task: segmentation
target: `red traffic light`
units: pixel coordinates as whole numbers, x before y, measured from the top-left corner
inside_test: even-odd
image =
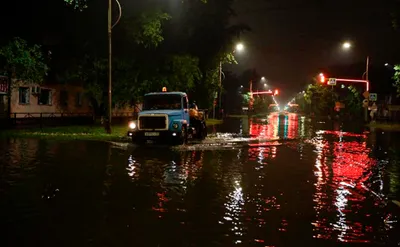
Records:
[[[279,93],[278,89],[277,88],[274,92],[274,95],[278,95]]]

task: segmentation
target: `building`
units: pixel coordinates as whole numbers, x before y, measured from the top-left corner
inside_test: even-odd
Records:
[[[55,116],[63,114],[92,114],[93,112],[90,102],[84,95],[84,91],[83,87],[69,84],[64,85],[60,84],[45,84],[41,85],[37,84],[25,84],[21,82],[16,82],[12,88],[11,99],[11,114],[13,118],[39,117],[41,115],[50,115]]]
[[[7,77],[1,76],[0,77],[0,122],[1,120],[6,118],[6,113],[7,109],[6,108],[7,104],[7,100],[8,86]]]
[[[95,110],[89,98],[85,96],[85,91],[83,87],[79,85],[69,84],[56,84],[52,83],[38,84],[29,84],[18,81],[13,81],[11,96],[11,102],[10,117],[15,120],[12,122],[17,125],[22,125],[39,122],[33,120],[44,119],[46,123],[53,122],[64,122],[59,118],[86,118],[86,122],[94,120]],[[0,77],[0,119],[4,124],[7,117],[8,105],[8,84],[7,77]],[[113,118],[125,118],[132,117],[135,112],[138,112],[139,108],[124,105],[113,109]],[[68,121],[64,121],[66,125]]]

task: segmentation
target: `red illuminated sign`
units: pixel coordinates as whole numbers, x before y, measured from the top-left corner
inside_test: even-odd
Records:
[[[0,76],[0,94],[4,94],[8,93],[8,84],[7,77]]]

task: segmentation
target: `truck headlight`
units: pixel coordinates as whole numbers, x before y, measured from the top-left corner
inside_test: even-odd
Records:
[[[178,123],[173,123],[172,127],[175,129],[178,129],[179,125]]]
[[[136,129],[136,123],[134,122],[130,122],[129,124],[129,128],[132,129]]]

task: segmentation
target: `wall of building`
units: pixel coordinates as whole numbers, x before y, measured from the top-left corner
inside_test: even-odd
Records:
[[[89,99],[84,96],[84,88],[80,86],[55,84],[56,85],[50,85],[28,84],[19,83],[12,88],[11,104],[11,111],[14,117],[20,118],[30,116],[28,117],[53,116],[55,117],[63,115],[93,114],[93,110]],[[117,106],[113,109],[113,116],[119,117],[130,116],[135,112],[137,112],[142,108],[140,104],[135,107],[129,105]],[[40,94],[32,93],[32,87],[40,87],[42,93],[46,90],[50,90],[51,94],[51,99],[49,104],[39,104],[39,100]],[[21,102],[20,88],[29,88],[29,97],[28,103]],[[68,95],[64,98],[63,91]],[[79,96],[82,100],[77,100]]]
[[[11,101],[11,112],[18,115],[17,117],[25,117],[22,115],[31,114],[33,118],[37,115],[55,113],[59,114],[63,113],[68,114],[68,113],[79,114],[92,113],[92,108],[88,99],[84,95],[84,91],[83,87],[71,85],[51,85],[23,84],[19,83],[19,85],[14,86],[12,90]],[[40,94],[32,93],[32,87],[36,86],[40,86],[42,93],[45,90],[50,90],[51,100],[47,103],[43,104],[39,104],[39,100]],[[21,102],[20,88],[29,88],[29,99],[28,103]],[[61,103],[61,95],[63,91],[66,92],[66,96]],[[78,94],[81,99],[78,104]]]

